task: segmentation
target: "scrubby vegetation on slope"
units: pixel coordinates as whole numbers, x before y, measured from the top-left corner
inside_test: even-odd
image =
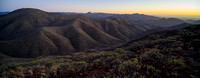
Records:
[[[1,77],[11,77],[9,78],[16,77],[62,77],[60,78],[69,77],[106,77],[133,78],[143,78],[147,77],[158,78],[162,77],[166,78],[177,77],[184,78],[182,77],[191,78],[196,78],[200,77],[199,75],[200,65],[200,47],[199,49],[200,43],[200,26],[191,26],[186,28],[179,30],[166,31],[155,33],[146,37],[142,39],[131,43],[125,46],[116,49],[112,51],[106,51],[95,53],[85,53],[81,52],[70,55],[56,56],[41,57],[35,58],[9,58],[7,57],[2,59],[0,69]]]

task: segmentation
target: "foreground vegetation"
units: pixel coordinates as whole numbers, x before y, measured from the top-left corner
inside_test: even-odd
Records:
[[[0,75],[2,78],[25,77],[32,77],[30,78],[37,77],[35,78],[42,77],[59,77],[63,78],[68,77],[106,77],[110,78],[114,77],[121,78],[143,78],[147,77],[158,78],[162,77],[166,78],[170,77],[199,78],[200,76],[199,72],[200,68],[200,47],[199,49],[200,43],[200,26],[191,26],[180,30],[166,31],[155,33],[137,41],[135,41],[129,44],[111,51],[104,51],[96,53],[85,53],[81,52],[79,53],[75,53],[71,55],[55,56],[42,57],[34,58],[19,58],[1,57]]]

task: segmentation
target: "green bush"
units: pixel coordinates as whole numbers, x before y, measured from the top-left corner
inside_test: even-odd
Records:
[[[169,76],[180,77],[179,73],[180,74],[182,74],[186,72],[185,70],[186,66],[186,65],[183,60],[179,59],[171,58],[170,57],[167,61],[166,67],[165,68],[167,71],[169,75]]]
[[[81,71],[85,69],[87,67],[87,63],[84,61],[79,61],[78,62],[74,62],[72,63],[72,67],[69,69],[77,74]]]
[[[20,71],[16,71],[10,70],[9,75],[7,75],[11,78],[16,78],[17,76],[17,78],[25,76],[22,74],[24,73]]]
[[[87,59],[91,61],[96,59],[100,59],[100,56],[102,55],[95,53],[89,53]]]
[[[180,59],[170,58],[167,60],[167,67],[171,70],[180,70],[184,69],[186,65],[185,65],[184,61]]]
[[[161,50],[161,53],[168,55],[172,52],[173,48],[169,48],[165,47]]]
[[[178,34],[184,37],[189,37],[195,35],[195,33],[189,30],[183,29],[181,30],[179,30]]]
[[[122,55],[118,52],[112,51],[107,52],[107,55],[105,56],[110,57],[120,58],[120,55]]]
[[[101,64],[102,62],[102,60],[98,59],[97,59],[92,62],[95,64]]]
[[[113,72],[118,75],[119,75],[121,70],[119,69],[119,65],[123,62],[119,59],[115,59],[110,63],[112,64],[109,64],[108,68],[109,66],[112,70],[112,72]]]
[[[164,39],[157,39],[156,41],[155,39],[155,44],[162,45],[163,46],[168,45],[166,46],[170,45],[172,45],[170,44],[176,41],[177,40]]]
[[[144,53],[141,55],[141,59],[144,64],[152,65],[156,67],[159,66],[161,65],[159,64],[163,64],[161,63],[165,61],[165,56],[159,52],[161,51],[157,49],[152,49],[150,50],[149,51]]]
[[[104,59],[105,64],[106,63],[109,64],[115,59],[117,58],[113,56],[110,56]]]
[[[142,63],[136,58],[132,58],[132,60],[134,65],[134,69],[139,71],[141,68],[140,64]]]
[[[131,46],[127,48],[127,49],[131,51],[135,51],[141,49],[149,48],[153,47],[154,43],[154,41],[152,40],[144,40],[136,42],[135,42],[131,44]]]
[[[66,55],[64,56],[57,56],[57,58],[61,58],[70,59],[73,57],[70,55]]]
[[[153,74],[156,69],[151,65],[149,66],[147,66],[147,71],[145,72],[149,75]]]
[[[79,55],[75,57],[77,61],[88,61],[87,56],[86,54],[82,54],[80,55]]]
[[[126,51],[125,50],[121,48],[117,48],[116,50],[115,48],[115,52],[119,53],[120,54],[126,53]]]
[[[140,43],[136,42],[132,43],[128,48],[125,48],[130,51],[135,51],[139,49],[141,49],[141,47]]]
[[[135,58],[133,61],[130,60],[122,62],[119,66],[120,71],[121,75],[130,76],[132,76],[134,72],[139,71],[141,67],[138,61],[139,60]]]
[[[70,63],[69,62],[65,62],[65,63],[60,64],[60,68],[64,70],[65,69],[70,67]]]
[[[149,65],[148,64],[146,73],[149,75],[153,76],[154,75],[158,75],[160,72],[161,71],[157,69],[151,65]]]

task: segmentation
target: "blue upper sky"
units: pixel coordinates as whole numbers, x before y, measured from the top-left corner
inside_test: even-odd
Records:
[[[36,8],[47,11],[54,12],[97,12],[116,13],[141,13],[145,14],[164,15],[175,15],[196,16],[200,16],[200,0],[0,0],[0,11],[12,11],[21,8]]]

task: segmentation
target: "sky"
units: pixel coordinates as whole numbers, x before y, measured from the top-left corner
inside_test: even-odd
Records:
[[[175,16],[183,16],[200,17],[200,0],[0,0],[0,12],[7,11],[12,11],[21,8],[35,8],[43,10],[50,12],[95,12],[113,13],[126,14],[138,13],[143,14],[156,15]]]

